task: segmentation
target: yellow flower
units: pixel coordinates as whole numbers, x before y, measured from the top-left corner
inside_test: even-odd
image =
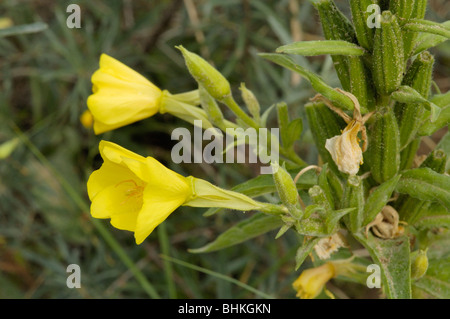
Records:
[[[342,134],[326,140],[325,147],[330,153],[339,170],[350,175],[355,175],[359,172],[359,167],[363,162],[363,155],[362,150],[359,144],[358,133],[361,127],[361,123],[355,120],[352,120],[343,131]]]
[[[296,296],[302,299],[312,299],[318,296],[321,292],[328,281],[336,276],[336,271],[335,267],[332,262],[328,262],[318,267],[304,270],[298,278],[293,282],[292,286],[297,292]]]
[[[119,229],[133,231],[137,245],[142,243],[145,238],[177,208],[185,202],[192,194],[190,184],[186,178],[167,168],[152,157],[143,157],[125,149],[111,142],[101,141],[99,148],[104,162],[101,168],[92,173],[87,184],[88,194],[91,201],[91,215],[95,218],[110,218],[113,226]]]
[[[143,76],[117,60],[103,53],[100,58],[100,67],[92,76],[93,89],[93,94],[88,97],[87,104],[94,118],[94,132],[98,134],[124,126],[149,117],[158,112],[160,107],[161,101],[162,91]]]
[[[196,207],[220,207],[234,209],[243,211],[256,210],[274,214],[286,213],[283,208],[273,204],[258,202],[247,196],[240,193],[223,189],[213,185],[207,181],[190,176],[185,177],[167,168],[151,156],[145,158],[111,142],[101,141],[99,147],[104,162],[100,168],[92,173],[87,183],[87,189],[91,204],[91,215],[95,218],[110,218],[113,226],[119,229],[134,232],[136,243],[140,244],[161,223],[174,211],[181,205]]]

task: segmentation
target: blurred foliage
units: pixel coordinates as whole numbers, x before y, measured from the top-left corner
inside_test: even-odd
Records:
[[[195,83],[185,68],[183,58],[173,46],[181,44],[191,51],[199,53],[218,68],[229,80],[239,97],[239,84],[244,81],[262,103],[263,110],[280,101],[285,101],[297,116],[303,116],[303,105],[314,93],[309,84],[290,72],[257,57],[257,52],[272,52],[281,45],[300,40],[322,39],[317,17],[309,1],[247,0],[167,0],[163,1],[127,0],[95,1],[1,0],[0,17],[10,18],[15,26],[42,22],[49,26],[41,32],[0,37],[0,143],[3,147],[0,162],[0,298],[130,298],[149,297],[141,285],[94,225],[87,209],[81,209],[78,201],[61,183],[62,178],[89,205],[85,187],[88,175],[102,163],[97,148],[100,139],[114,141],[140,154],[153,156],[171,168],[185,175],[196,175],[222,187],[229,188],[257,175],[258,169],[250,165],[190,164],[175,166],[170,162],[171,132],[175,127],[187,125],[168,115],[162,115],[98,136],[81,125],[79,117],[86,108],[86,100],[91,91],[90,75],[97,69],[100,53],[105,52],[137,70],[161,88],[177,93],[195,89]],[[207,218],[202,216],[203,210],[181,207],[141,245],[136,247],[132,234],[111,228],[108,221],[101,221],[162,298],[254,298],[255,294],[221,278],[161,258],[161,253],[235,279],[276,298],[295,298],[291,284],[298,274],[294,272],[293,258],[299,239],[291,232],[276,241],[274,232],[229,249],[202,255],[190,254],[187,249],[200,247],[243,218],[241,213],[227,211]],[[437,85],[444,92],[449,89],[450,43],[446,42],[433,51],[436,58],[435,76]],[[339,85],[330,59],[323,57],[306,58],[297,56],[297,62],[324,77],[331,86]],[[434,0],[427,14],[436,22],[449,20],[449,3],[444,0]],[[313,163],[318,153],[311,146],[311,136],[307,132],[297,144],[298,153],[308,161]],[[81,6],[81,29],[68,29],[66,7],[73,2]],[[68,289],[66,267],[73,262],[81,266],[81,289]],[[348,295],[352,298],[369,297],[371,292],[357,285]],[[21,131],[46,160],[37,157],[23,140],[17,139]],[[348,14],[347,1],[337,1],[338,5]]]

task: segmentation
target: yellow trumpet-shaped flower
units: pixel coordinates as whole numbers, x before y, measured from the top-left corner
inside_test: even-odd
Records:
[[[342,134],[326,140],[325,147],[330,153],[339,170],[350,175],[355,175],[358,173],[360,165],[363,161],[363,153],[358,141],[358,133],[361,127],[361,123],[357,121],[353,120],[347,126],[342,133]]]
[[[88,97],[87,104],[94,118],[94,132],[98,134],[124,126],[149,117],[158,112],[161,104],[162,91],[143,76],[117,60],[103,53],[100,58],[100,67],[92,76],[93,89],[93,94]]]
[[[240,193],[223,189],[213,185],[207,181],[190,176],[185,177],[167,168],[155,159],[151,157],[143,157],[111,142],[101,141],[99,147],[104,162],[100,168],[92,173],[87,183],[87,189],[91,204],[91,215],[95,218],[110,218],[113,226],[120,229],[134,232],[136,243],[140,244],[161,223],[175,210],[182,205],[197,207],[221,207],[244,211],[253,210],[259,210],[267,213],[276,214],[286,213],[284,208],[273,204],[258,202],[247,196]]]
[[[111,142],[101,141],[99,148],[104,162],[101,168],[92,173],[87,184],[88,194],[91,201],[91,215],[95,218],[110,218],[113,226],[120,229],[134,232],[136,243],[141,244],[145,238],[177,208],[185,202],[192,194],[190,184],[186,178],[167,168],[152,157],[143,157],[125,149]]]
[[[303,271],[299,277],[293,282],[292,286],[297,292],[296,296],[302,299],[312,299],[318,296],[321,292],[328,281],[336,276],[336,271],[335,267],[332,262],[328,262],[318,267],[307,269]]]

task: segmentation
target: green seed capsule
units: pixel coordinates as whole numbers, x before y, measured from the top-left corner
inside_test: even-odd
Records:
[[[440,149],[436,149],[432,151],[422,163],[419,167],[426,167],[430,168],[436,172],[441,174],[445,173],[445,171],[447,160],[447,156],[445,152]]]
[[[352,233],[355,233],[361,228],[364,216],[364,206],[365,202],[364,197],[364,188],[363,183],[360,176],[350,176],[345,187],[343,197],[343,208],[356,208],[355,210],[351,211],[348,215],[344,216],[344,220],[347,226]]]
[[[414,0],[414,1],[411,6],[412,8],[411,12],[410,19],[423,19],[425,16],[427,4],[428,0]],[[405,59],[408,59],[410,56],[414,47],[415,41],[418,35],[418,33],[413,31],[409,31],[405,30],[403,34],[404,45],[405,51]]]
[[[403,41],[401,31],[396,17],[389,11],[384,11],[381,16],[380,28],[377,28],[375,32],[373,52],[372,73],[375,86],[379,94],[384,95],[388,95],[397,89],[401,84],[405,67]]]
[[[314,2],[314,5],[318,11],[325,39],[330,40],[342,40],[353,43],[357,43],[355,31],[351,23],[346,17],[336,6],[332,0],[319,0]],[[332,58],[338,77],[344,90],[350,91],[350,87],[347,57],[335,55],[333,55]]]
[[[350,92],[355,95],[361,105],[366,107],[370,111],[374,110],[375,106],[375,97],[373,89],[372,90],[373,84],[369,72],[366,68],[361,57],[357,56],[351,56],[347,58],[349,68],[350,84]]]
[[[346,126],[345,121],[332,111],[323,103],[309,103],[305,105],[305,109],[309,125],[315,144],[316,145],[320,156],[325,163],[328,163],[330,169],[331,169],[339,176],[341,175],[328,150],[325,148],[326,140],[341,134],[341,130]]]
[[[402,84],[413,88],[425,98],[427,99],[430,92],[434,59],[430,52],[424,51],[416,58],[408,70],[405,76]],[[420,126],[425,110],[424,105],[417,103],[411,103],[405,104],[401,103],[397,103],[395,107],[395,111],[399,121],[400,139],[401,148],[403,148],[411,142],[415,137]]]
[[[372,0],[350,0],[350,5],[353,24],[355,28],[356,35],[359,45],[369,51],[372,51],[373,45],[373,40],[375,29],[369,27],[367,21],[369,17],[372,13],[367,11],[369,6],[376,2]]]
[[[415,0],[394,0],[396,1],[391,1],[390,4],[389,8],[392,13],[396,15],[399,19],[400,24],[404,24],[410,18],[415,6]]]
[[[392,108],[385,108],[373,115],[373,122],[369,127],[369,145],[364,157],[370,168],[373,179],[378,183],[382,183],[390,179],[398,173],[400,164],[400,146],[399,131],[396,119]]]

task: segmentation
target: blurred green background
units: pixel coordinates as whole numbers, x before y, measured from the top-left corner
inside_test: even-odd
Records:
[[[239,101],[239,86],[242,81],[256,94],[263,110],[280,101],[287,101],[293,116],[303,116],[303,104],[315,94],[308,83],[295,75],[258,57],[257,52],[272,52],[281,45],[295,41],[322,39],[318,16],[307,0],[212,0],[168,0],[164,1],[124,0],[101,1],[1,0],[0,18],[9,18],[15,26],[43,21],[48,27],[38,32],[0,37],[0,170],[0,298],[251,298],[269,295],[278,298],[296,298],[291,284],[301,271],[294,272],[294,255],[299,244],[297,236],[290,232],[275,242],[273,232],[237,246],[206,254],[190,254],[187,249],[201,247],[247,215],[228,211],[208,217],[201,216],[206,210],[180,207],[138,247],[131,233],[117,230],[106,220],[94,221],[89,215],[86,182],[90,173],[101,165],[97,143],[102,139],[112,141],[144,156],[153,156],[179,173],[202,178],[227,189],[258,175],[259,170],[251,165],[190,164],[174,165],[170,161],[171,131],[176,127],[188,125],[165,113],[97,137],[80,124],[79,117],[86,108],[86,100],[91,92],[90,76],[97,69],[100,53],[107,53],[144,75],[160,88],[179,93],[197,88],[175,46],[181,44],[192,52],[197,52],[217,67],[229,79]],[[450,42],[431,50],[436,57],[435,82],[442,92],[449,90]],[[296,57],[300,64],[322,75],[331,86],[338,86],[331,59],[323,56],[311,58]],[[426,17],[439,23],[450,19],[450,2],[443,0],[432,0]],[[297,146],[298,153],[310,164],[318,158],[305,122],[305,130]],[[74,263],[81,266],[81,289],[70,289],[66,287],[67,266]],[[81,28],[68,29],[66,8],[71,2],[81,6]],[[347,284],[343,297],[362,298],[374,295],[361,287]],[[348,15],[347,1],[336,1],[338,6]],[[257,293],[235,283],[233,279],[257,289]],[[184,263],[170,261],[160,255],[169,256]],[[271,117],[270,125],[276,125],[275,118]]]

